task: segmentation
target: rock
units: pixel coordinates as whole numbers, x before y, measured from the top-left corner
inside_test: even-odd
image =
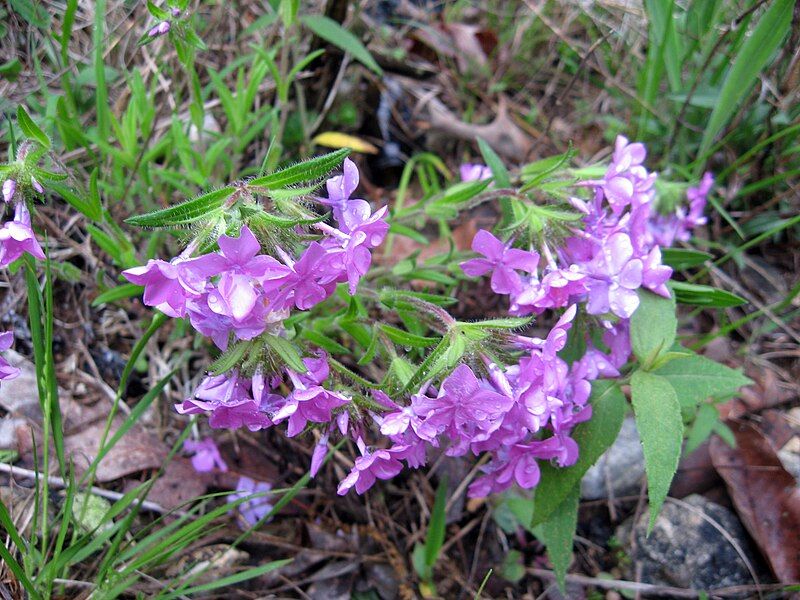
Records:
[[[670,502],[665,503],[649,538],[647,532],[649,516],[645,510],[634,526],[631,518],[617,529],[616,536],[631,559],[626,577],[635,578],[637,565],[641,566],[641,582],[702,590],[711,590],[722,587],[751,584],[753,580],[744,561],[734,546],[710,521],[714,522],[742,549],[750,563],[754,564],[754,555],[742,525],[733,513],[699,495],[690,495],[680,503]],[[631,547],[631,527],[635,527],[632,535],[634,547]]]
[[[642,479],[645,472],[643,452],[634,418],[629,416],[623,422],[619,435],[614,443],[586,473],[581,484],[581,495],[584,500],[604,499],[609,497],[609,488],[613,493],[614,498],[639,494]]]

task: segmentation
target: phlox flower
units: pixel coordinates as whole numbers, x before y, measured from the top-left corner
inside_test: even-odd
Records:
[[[475,277],[484,275],[492,271],[491,284],[492,290],[499,294],[519,294],[522,290],[523,285],[518,270],[534,273],[538,265],[539,257],[537,253],[509,247],[486,230],[479,230],[472,241],[472,249],[485,257],[472,259],[462,262],[460,266],[467,275]]]
[[[45,255],[35,236],[31,226],[31,219],[29,211],[23,202],[16,203],[14,219],[5,223],[0,230],[0,267],[5,267],[19,258],[24,252],[40,260],[45,260]]]

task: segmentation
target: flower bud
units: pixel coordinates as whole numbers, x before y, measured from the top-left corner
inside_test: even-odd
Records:
[[[16,181],[12,179],[8,179],[3,183],[2,188],[3,200],[7,203],[11,202],[16,190]]]

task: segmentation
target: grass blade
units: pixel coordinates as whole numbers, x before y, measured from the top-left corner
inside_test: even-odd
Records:
[[[733,117],[738,106],[751,89],[765,65],[782,43],[790,28],[794,0],[776,0],[767,9],[759,20],[752,33],[745,41],[735,59],[725,79],[716,104],[705,129],[698,154],[701,158],[705,156],[716,137]]]

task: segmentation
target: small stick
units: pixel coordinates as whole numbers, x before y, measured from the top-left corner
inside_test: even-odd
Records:
[[[0,463],[0,472],[31,480],[43,479],[42,475],[34,471],[10,465],[4,463]],[[156,503],[149,501],[141,501],[134,499],[133,503],[139,504],[142,508],[146,510],[163,514],[171,513],[180,516],[188,516],[187,512],[176,510],[169,510]],[[111,500],[118,500],[122,498],[124,494],[92,486],[89,491],[98,496]],[[50,475],[47,479],[49,485],[61,488],[66,488],[70,485],[59,477]]]

